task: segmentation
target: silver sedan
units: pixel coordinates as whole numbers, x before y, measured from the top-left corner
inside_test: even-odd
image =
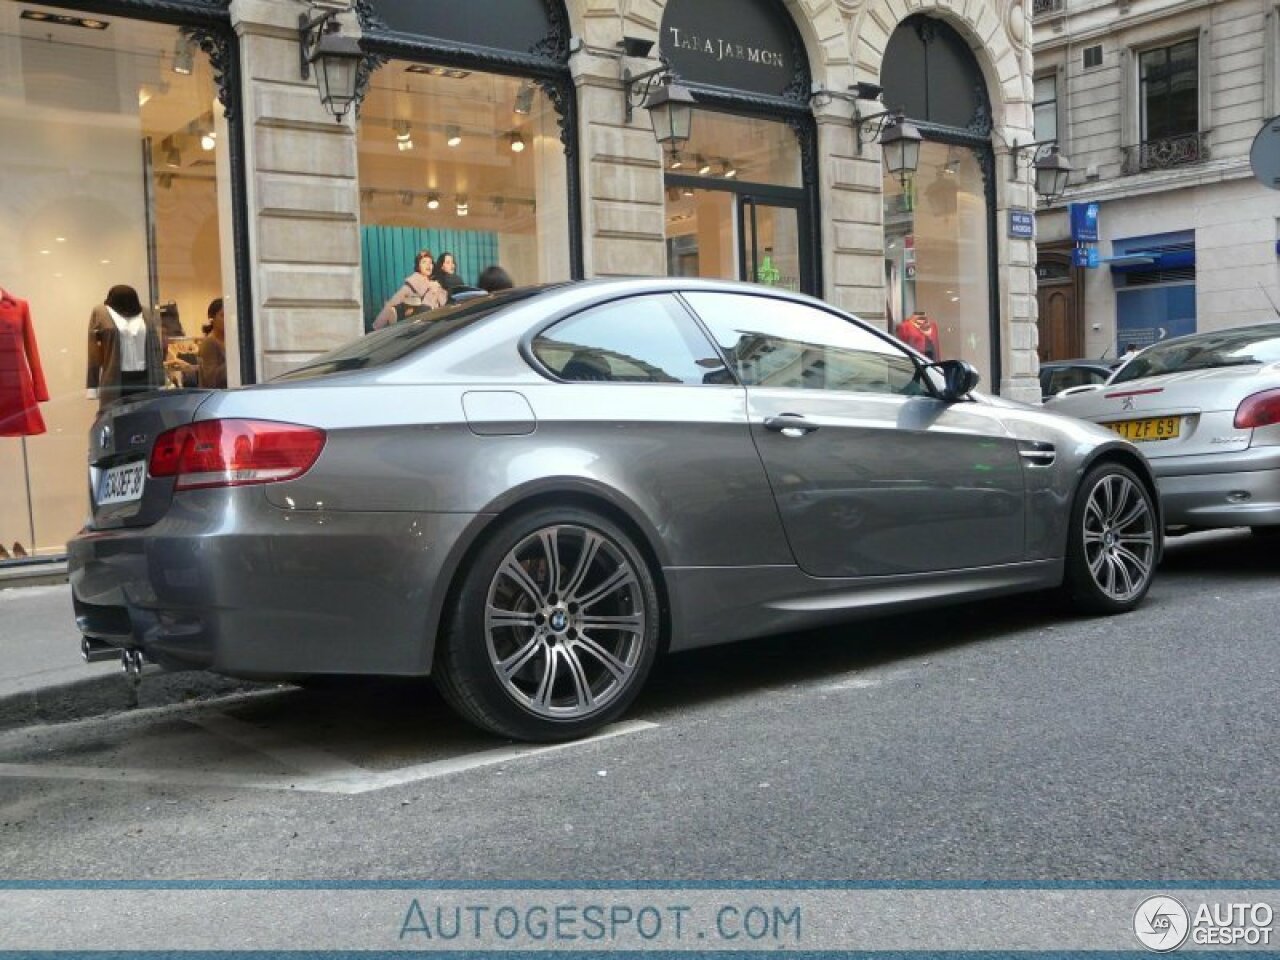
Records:
[[[583,283],[499,293],[375,333],[266,385],[230,391],[153,394],[114,406],[94,424],[89,448],[92,521],[68,546],[75,611],[87,656],[249,677],[294,679],[349,674],[433,676],[451,704],[479,726],[510,737],[549,740],[582,735],[618,717],[639,693],[656,655],[895,610],[1020,591],[1055,589],[1077,610],[1116,614],[1132,609],[1147,593],[1163,542],[1153,477],[1136,446],[1097,426],[974,393],[978,374],[963,361],[930,362],[873,328],[816,300],[756,286],[674,279]]]
[[[1167,525],[1193,529],[1250,526],[1258,532],[1280,532],[1280,322],[1191,335],[1157,343],[1135,356],[1101,387],[1075,389],[1047,402],[1049,410],[1094,421],[1140,444],[1156,475]]]

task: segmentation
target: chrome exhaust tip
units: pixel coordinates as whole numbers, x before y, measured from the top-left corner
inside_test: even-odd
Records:
[[[141,649],[125,649],[121,653],[122,669],[127,679],[136,687],[140,682],[144,663],[144,657]]]
[[[104,662],[123,658],[124,652],[121,648],[110,645],[101,640],[89,637],[83,637],[81,643],[81,655],[85,663]]]

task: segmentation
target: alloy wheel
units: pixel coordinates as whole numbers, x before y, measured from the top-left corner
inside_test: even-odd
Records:
[[[1096,586],[1111,599],[1122,602],[1130,600],[1144,590],[1153,570],[1156,551],[1156,538],[1153,509],[1147,496],[1128,475],[1113,473],[1102,476],[1089,493],[1083,517],[1083,540],[1086,563]]]
[[[644,600],[636,570],[621,547],[596,530],[576,524],[561,524],[538,529],[521,540],[505,555],[490,583],[485,610],[485,632],[490,664],[506,693],[525,709],[542,718],[564,720],[584,717],[599,712],[627,688],[641,661],[647,627]]]

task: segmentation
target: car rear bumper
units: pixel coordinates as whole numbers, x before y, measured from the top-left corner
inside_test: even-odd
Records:
[[[1280,447],[1259,447],[1236,452],[1188,457],[1151,458],[1150,462],[1155,473],[1163,504],[1164,522],[1170,526],[1214,527],[1280,525]]]
[[[151,660],[169,669],[204,669],[250,679],[345,673],[420,675],[429,673],[434,635],[452,553],[480,518],[464,514],[349,513],[280,510],[268,504],[259,489],[229,491],[196,491],[177,497],[165,517],[147,528],[83,531],[68,544],[68,568],[77,623],[83,634],[115,646],[139,649]]]

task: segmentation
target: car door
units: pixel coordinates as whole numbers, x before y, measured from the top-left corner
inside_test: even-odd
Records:
[[[915,361],[902,346],[838,314],[792,300],[756,294],[689,292],[682,295],[709,329],[747,390],[748,417],[795,559],[804,572],[817,577],[858,577],[961,569],[1016,562],[1024,559],[1025,493],[1017,445],[990,408],[974,402],[945,403],[925,389]]]

